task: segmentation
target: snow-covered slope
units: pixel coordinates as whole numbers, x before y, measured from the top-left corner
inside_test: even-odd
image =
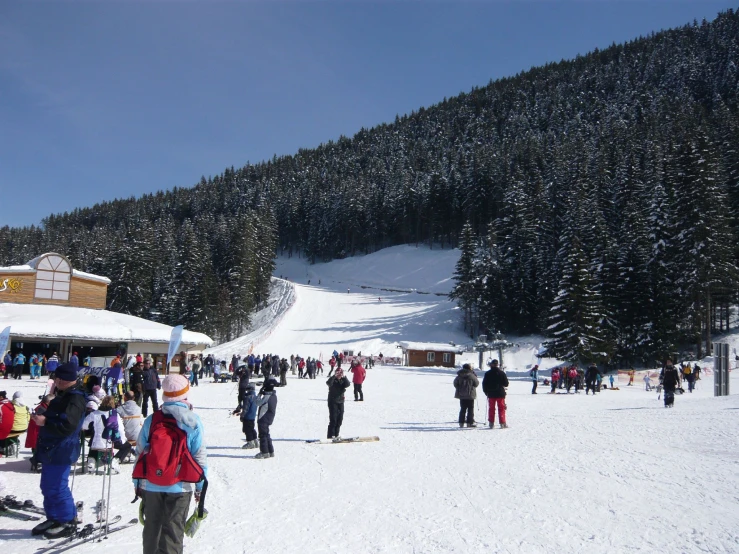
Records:
[[[376,553],[619,553],[624,552],[739,553],[738,508],[739,397],[712,398],[712,379],[706,374],[693,394],[678,395],[674,409],[665,409],[655,392],[645,392],[642,382],[594,396],[581,394],[532,395],[530,381],[512,380],[507,399],[509,429],[460,429],[456,422],[459,406],[453,392],[454,369],[378,366],[368,371],[364,402],[353,402],[349,389],[342,436],[379,435],[377,443],[314,445],[304,440],[325,437],[328,420],[325,377],[302,381],[289,374],[287,387],[278,389],[279,405],[271,431],[277,456],[269,460],[253,460],[253,450],[242,450],[241,422],[228,414],[237,402],[233,384],[213,384],[206,378],[189,395],[205,426],[209,468],[208,517],[194,539],[185,538],[185,552]],[[316,269],[292,261],[280,265],[284,276],[302,278],[295,288],[295,303],[255,348],[258,352],[325,356],[336,346],[387,354],[397,341],[465,340],[456,326],[454,305],[439,295],[356,289],[332,281],[340,266],[325,263],[308,286],[305,273]],[[41,501],[38,475],[28,473],[28,451],[23,449],[20,459],[0,459],[0,493]],[[0,541],[4,552],[32,553],[47,542],[29,538],[30,523],[0,519]],[[504,364],[522,375],[535,360],[541,337],[508,337],[518,345],[504,355]],[[127,520],[136,516],[129,466],[113,479],[112,511]],[[82,475],[76,477],[74,495],[91,507],[100,493],[101,477]],[[140,526],[111,536],[104,545],[119,551],[138,551],[141,547]],[[27,399],[36,398],[43,390],[42,382],[4,381],[6,391],[23,390]],[[416,262],[433,282],[444,280],[423,259],[437,253],[419,251]],[[382,260],[383,252],[352,261],[354,269]],[[477,422],[486,421],[486,403],[478,399],[475,409]],[[342,278],[362,285],[361,275],[347,270]],[[383,285],[393,278],[391,265],[375,282]],[[100,544],[89,544],[77,552],[98,552]],[[739,391],[738,372],[733,372],[732,391]],[[739,334],[724,339],[736,345]],[[408,269],[398,261],[400,273]]]

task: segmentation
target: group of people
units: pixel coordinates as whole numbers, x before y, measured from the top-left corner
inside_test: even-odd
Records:
[[[495,423],[496,408],[497,409],[500,428],[507,428],[506,413],[507,406],[505,400],[507,393],[506,389],[509,385],[508,377],[500,367],[498,359],[493,359],[488,362],[489,369],[484,375],[482,385],[483,392],[487,398],[488,406],[488,427],[493,430]],[[453,381],[455,389],[455,396],[460,402],[458,421],[460,427],[477,427],[474,417],[474,406],[477,395],[476,390],[480,383],[478,378],[470,364],[465,363]]]

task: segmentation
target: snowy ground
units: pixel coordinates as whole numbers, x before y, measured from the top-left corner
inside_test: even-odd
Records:
[[[324,438],[328,421],[324,379],[299,380],[290,375],[287,387],[278,389],[279,406],[272,432],[277,457],[264,461],[252,459],[253,451],[244,451],[239,421],[227,415],[237,402],[234,385],[203,382],[190,396],[205,424],[210,466],[209,517],[196,537],[185,541],[186,552],[412,553],[488,553],[739,552],[739,437],[739,397],[712,398],[712,380],[704,377],[695,393],[677,396],[675,409],[664,409],[654,393],[644,392],[642,383],[593,396],[530,394],[531,383],[513,380],[508,394],[509,430],[459,429],[456,423],[458,403],[453,397],[454,370],[384,366],[368,370],[364,403],[347,402],[342,436],[379,435],[378,443],[326,445],[305,444],[304,439]],[[296,285],[296,301],[257,350],[324,356],[332,345],[377,352],[399,340],[440,340],[462,336],[447,325],[453,318],[452,305],[441,296],[389,292],[377,303],[377,292],[342,292],[323,279],[321,286]],[[27,450],[19,460],[0,459],[0,477],[7,493],[41,502],[37,475],[28,473]],[[47,542],[27,536],[32,524],[1,518],[0,537],[3,552],[32,553]],[[113,511],[127,520],[136,515],[128,465],[114,479]],[[100,493],[101,477],[78,475],[74,495],[91,506]],[[140,527],[110,536],[107,546],[140,550]],[[535,336],[506,361],[510,366],[535,363]],[[28,398],[42,393],[40,382],[0,381],[9,393],[22,388]],[[476,420],[485,421],[485,403],[477,402]],[[99,550],[99,546],[87,545],[80,552]],[[735,371],[731,390],[739,391]]]

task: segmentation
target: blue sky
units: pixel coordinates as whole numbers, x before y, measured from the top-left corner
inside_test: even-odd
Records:
[[[52,2],[0,2],[0,225],[36,225],[44,216],[112,199],[196,184],[200,177],[221,173],[224,169],[295,152],[383,122],[497,78],[664,29],[703,19],[713,19],[719,11],[737,6],[737,0],[507,1],[330,1],[132,2],[56,0]]]

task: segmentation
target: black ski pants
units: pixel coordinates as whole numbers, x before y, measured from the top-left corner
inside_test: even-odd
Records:
[[[329,423],[327,433],[327,438],[329,439],[340,436],[340,429],[343,422],[344,406],[344,402],[328,402],[329,416]]]
[[[157,411],[159,409],[157,395],[157,390],[156,389],[152,390],[148,390],[144,391],[143,395],[142,404],[142,414],[145,419],[148,413],[148,409],[149,399],[151,399],[152,405],[152,413]]]
[[[539,382],[535,380],[533,381],[532,394],[536,394],[538,383]]]
[[[362,384],[353,383],[354,389],[354,397],[355,401],[359,401],[357,400],[363,401],[363,397]]]
[[[258,425],[260,448],[260,453],[274,453],[274,451],[271,437],[270,436],[269,425],[259,422]]]
[[[594,395],[596,392],[596,382],[594,381],[587,381],[586,384],[586,396],[591,389]]]
[[[474,404],[475,400],[470,398],[471,399],[460,399],[459,425],[461,425],[465,423],[470,424],[474,423]]]
[[[280,386],[285,386],[287,385],[286,376],[287,372],[286,370],[284,371],[280,371]]]
[[[244,420],[242,424],[242,431],[244,432],[247,441],[257,440],[257,433],[255,429],[255,420]]]

